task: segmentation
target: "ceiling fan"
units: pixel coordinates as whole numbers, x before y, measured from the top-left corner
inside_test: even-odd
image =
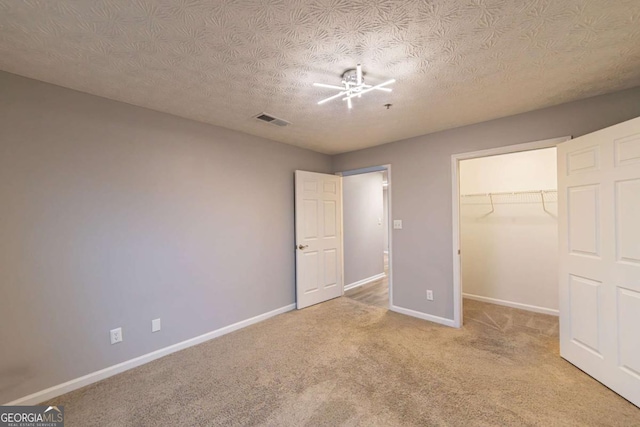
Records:
[[[361,64],[358,64],[356,68],[347,70],[342,75],[342,82],[343,86],[332,85],[320,83],[314,83],[314,86],[338,90],[341,91],[337,94],[329,97],[318,102],[319,105],[334,99],[341,97],[343,101],[347,101],[348,108],[352,109],[352,98],[357,97],[374,90],[378,90],[387,92],[391,92],[392,89],[385,87],[395,82],[396,80],[392,79],[376,85],[371,85],[365,84],[364,75]]]

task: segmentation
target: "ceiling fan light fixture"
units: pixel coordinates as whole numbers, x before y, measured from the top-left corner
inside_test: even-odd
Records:
[[[317,105],[320,105],[337,98],[342,97],[343,101],[347,100],[347,105],[350,110],[353,107],[352,98],[356,97],[361,98],[363,94],[376,90],[387,92],[391,92],[392,88],[384,87],[396,82],[396,80],[392,79],[376,85],[370,85],[365,83],[364,73],[361,64],[357,64],[356,68],[347,70],[342,75],[342,86],[333,85],[321,83],[312,84],[317,87],[339,90],[339,93],[319,101]]]
[[[356,93],[351,94],[344,98],[342,99],[345,100],[349,100],[354,97],[360,97],[362,94],[367,93],[373,90],[381,89],[382,87],[393,83],[397,80],[393,79],[392,79],[385,82],[375,86],[370,87],[366,89],[361,90]]]

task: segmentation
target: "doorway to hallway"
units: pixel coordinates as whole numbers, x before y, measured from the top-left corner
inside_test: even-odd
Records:
[[[390,169],[389,165],[341,173],[343,180],[343,207],[345,296],[363,303],[386,308],[390,308],[390,273],[391,269],[390,238]]]

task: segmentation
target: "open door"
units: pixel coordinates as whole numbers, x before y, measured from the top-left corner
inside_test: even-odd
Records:
[[[342,243],[343,238],[342,227],[342,185],[340,176],[301,171],[295,171],[295,224],[296,246],[296,304],[299,309],[341,296],[343,292]]]
[[[561,356],[636,405],[640,407],[640,118],[628,121],[558,145],[558,180],[560,255],[560,344]]]

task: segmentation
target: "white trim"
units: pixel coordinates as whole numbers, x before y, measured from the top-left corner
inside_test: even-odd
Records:
[[[393,306],[393,236],[392,227],[393,221],[392,206],[393,208],[392,199],[392,193],[393,189],[392,182],[392,164],[386,164],[387,172],[387,224],[388,246],[387,250],[388,260],[388,271],[389,303],[389,307]]]
[[[66,382],[26,396],[5,404],[10,406],[17,405],[34,405],[91,384],[142,365],[162,357],[176,352],[202,343],[278,315],[295,309],[295,304],[291,304],[274,310],[224,327],[161,349],[146,354]]]
[[[559,316],[559,310],[515,302],[503,300],[471,294],[463,293],[463,297],[473,300],[490,303],[503,306],[535,312],[555,316]]]
[[[453,279],[454,327],[460,328],[463,324],[462,313],[462,298],[461,267],[459,250],[460,246],[459,191],[459,162],[463,160],[519,152],[529,151],[539,149],[554,147],[561,143],[571,139],[571,136],[561,137],[489,149],[471,152],[451,155],[452,186],[452,235],[453,243],[452,247],[453,265]]]
[[[454,327],[454,320],[432,315],[401,307],[391,305],[389,309],[392,311],[405,315],[429,321],[451,327]]]
[[[493,156],[497,155],[529,151],[554,147],[563,142],[570,140],[572,136],[563,136],[565,137],[560,137],[536,141],[511,145],[476,151],[472,152],[460,153],[452,155],[452,157],[461,160],[476,158]]]
[[[341,267],[340,272],[343,285],[341,292],[341,296],[344,296],[345,289],[344,285],[345,281],[344,264],[344,200],[343,196],[344,190],[343,185],[344,183],[342,175],[340,175],[340,204],[341,208],[339,213],[340,229],[340,239],[341,263]]]
[[[453,297],[454,327],[461,328],[463,324],[462,296],[461,295],[461,266],[460,257],[459,214],[459,174],[458,170],[459,164],[459,159],[453,154],[452,159],[452,214],[453,220],[452,224],[453,242],[452,248],[453,254]]]
[[[384,272],[352,283],[344,286],[344,291],[347,291],[364,285],[384,278],[386,275]]]

